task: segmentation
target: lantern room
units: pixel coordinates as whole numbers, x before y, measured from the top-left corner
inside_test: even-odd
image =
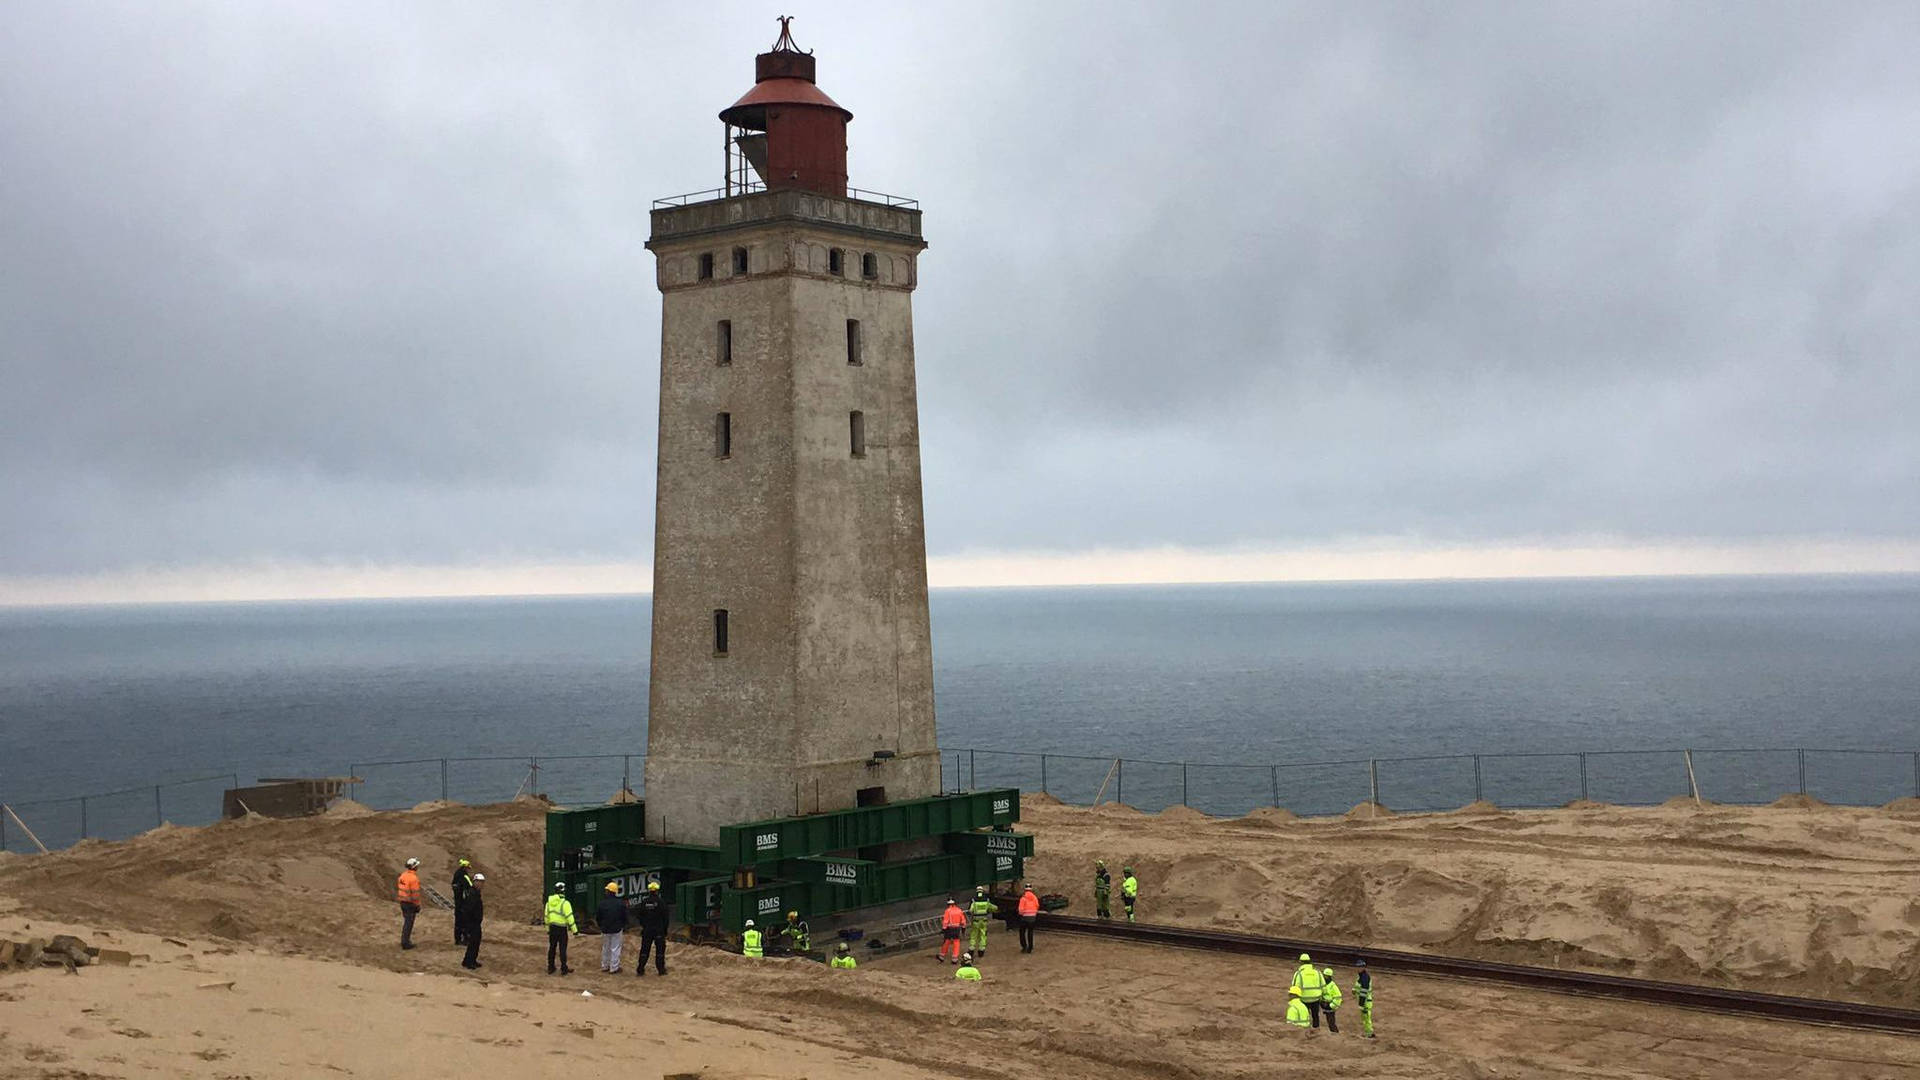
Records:
[[[771,50],[756,56],[756,83],[750,91],[719,114],[725,129],[726,165],[725,192],[729,196],[760,190],[799,189],[843,198],[847,193],[846,126],[853,116],[816,86],[814,55],[799,50],[790,35],[789,17],[782,17],[780,36]]]

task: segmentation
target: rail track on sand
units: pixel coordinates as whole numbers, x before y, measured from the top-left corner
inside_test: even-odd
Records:
[[[1811,999],[1722,988],[1400,951],[1202,929],[1046,914],[1038,925],[1042,931],[1072,933],[1139,943],[1247,955],[1293,964],[1300,953],[1310,954],[1316,963],[1345,966],[1362,957],[1370,970],[1469,980],[1580,996],[1636,1001],[1662,1006],[1861,1030],[1920,1034],[1920,1011],[1823,999]]]

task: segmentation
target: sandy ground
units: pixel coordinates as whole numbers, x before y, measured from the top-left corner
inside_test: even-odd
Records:
[[[1302,1035],[1277,1023],[1286,970],[1257,960],[1053,936],[1025,957],[998,931],[979,987],[959,985],[924,952],[868,961],[855,973],[678,947],[667,980],[597,973],[597,938],[577,938],[573,978],[544,975],[544,932],[535,925],[540,808],[507,806],[160,830],[123,845],[92,844],[53,856],[0,860],[0,937],[68,931],[153,958],[132,967],[0,974],[0,1077],[229,1077],[390,1076],[397,1067],[489,1076],[698,1075],[705,1077],[1323,1077],[1332,1072],[1383,1077],[1920,1077],[1920,1041],[1408,977],[1381,977],[1381,1039]],[[1905,888],[1898,855],[1866,853],[1900,835],[1900,820],[1842,811],[1603,811],[1348,822],[1227,822],[1040,807],[1030,817],[1045,853],[1032,867],[1043,889],[1065,888],[1092,851],[1138,863],[1156,917],[1337,936],[1319,888],[1352,878],[1367,887],[1366,918],[1377,943],[1534,950],[1537,940],[1459,931],[1509,923],[1576,931],[1596,894],[1625,890],[1625,911],[1658,910],[1669,942],[1693,925],[1706,893],[1753,912],[1701,937],[1728,947],[1748,927],[1785,932],[1808,906],[1841,907],[1875,875],[1856,861],[1883,861],[1882,888]],[[462,973],[445,913],[423,912],[414,953],[399,952],[390,878],[406,855],[449,867],[455,852],[475,858],[491,879],[484,971]],[[1788,957],[1845,948],[1854,975],[1892,971],[1914,933],[1901,898],[1891,926],[1871,927],[1878,909],[1857,913],[1858,928],[1827,940],[1750,942]],[[1673,838],[1723,813],[1750,816],[1751,844]],[[1851,853],[1780,854],[1813,827],[1858,833]],[[1465,891],[1494,917],[1449,922]],[[1424,875],[1467,884],[1436,891],[1393,887]],[[1519,920],[1523,896],[1571,909]]]
[[[1920,1008],[1920,814],[1907,799],[1888,809],[1692,806],[1501,812],[1490,807],[1421,816],[1299,820],[1276,810],[1240,819],[1210,819],[1181,807],[1150,816],[1110,804],[1090,811],[1032,798],[1023,802],[1024,823],[1042,838],[1030,874],[1051,888],[1064,881],[1074,913],[1092,913],[1092,860],[1105,857],[1117,879],[1123,863],[1135,866],[1143,887],[1143,919],[1379,946]]]

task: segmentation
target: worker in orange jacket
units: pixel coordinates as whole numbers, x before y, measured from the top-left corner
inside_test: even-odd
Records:
[[[967,916],[964,910],[957,905],[956,901],[950,898],[943,913],[941,922],[942,938],[940,953],[937,959],[945,964],[951,955],[952,962],[959,963],[962,950],[961,941],[967,925]]]
[[[403,917],[401,944],[402,950],[410,950],[415,947],[411,939],[412,929],[421,905],[422,889],[417,873],[419,862],[418,858],[407,858],[403,872],[397,878],[396,895]]]
[[[1023,886],[1024,891],[1017,901],[1018,933],[1022,953],[1032,953],[1034,930],[1040,910],[1040,901],[1029,882]]]

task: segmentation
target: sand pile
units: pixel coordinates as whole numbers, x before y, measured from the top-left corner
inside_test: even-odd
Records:
[[[1565,809],[1583,811],[1606,809],[1610,808],[1610,804],[1586,799],[1576,799],[1565,804]]]
[[[1807,810],[1828,807],[1826,803],[1812,796],[1801,793],[1793,793],[1780,797],[1768,805],[1773,808]]]
[[[1381,804],[1370,802],[1362,802],[1351,809],[1344,815],[1347,820],[1370,820],[1388,818],[1395,816],[1393,811]]]
[[[1882,809],[1891,812],[1904,815],[1920,814],[1920,798],[1908,797],[1901,797],[1888,802]]]
[[[1200,830],[1154,815],[1109,822],[1084,808],[1044,808],[1025,815],[1038,843],[1026,872],[1047,890],[1067,893],[1075,912],[1091,910],[1091,859],[1133,863],[1140,872],[1143,919],[1393,948],[1424,949],[1510,962],[1551,964],[1796,994],[1812,994],[1920,1008],[1920,903],[1909,913],[1907,892],[1888,888],[1888,877],[1920,865],[1920,837],[1905,814],[1818,807],[1786,815],[1770,808],[1719,807],[1701,814],[1689,798],[1677,807],[1560,811],[1367,816],[1364,802],[1344,818],[1286,824],[1270,809]]]
[[[350,798],[340,798],[332,801],[319,816],[330,819],[348,819],[364,817],[376,813],[371,808]]]
[[[1275,826],[1297,823],[1301,818],[1284,808],[1274,807],[1261,807],[1251,811],[1240,820],[1241,823]]]
[[[1175,805],[1166,808],[1153,815],[1158,820],[1168,822],[1180,822],[1197,823],[1211,820],[1208,815],[1184,805]]]
[[[413,806],[409,812],[414,813],[428,813],[460,807],[463,804],[450,800],[430,800]]]
[[[1702,799],[1697,800],[1691,795],[1680,795],[1671,797],[1660,804],[1663,808],[1678,809],[1699,809],[1710,808],[1717,805],[1710,800]]]
[[[1488,800],[1477,800],[1451,812],[1458,815],[1499,815],[1507,812]]]

